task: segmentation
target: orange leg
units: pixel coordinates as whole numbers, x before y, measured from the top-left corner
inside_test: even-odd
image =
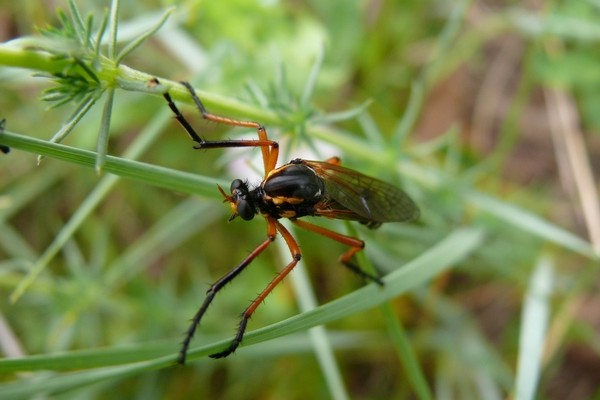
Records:
[[[237,276],[260,254],[273,242],[280,224],[275,219],[267,218],[268,225],[267,230],[267,238],[239,264],[210,287],[207,292],[206,297],[201,306],[193,318],[190,326],[183,340],[178,359],[178,363],[184,365],[188,349],[191,341],[198,326],[206,311],[216,295],[225,285],[233,280]],[[210,357],[219,356],[218,354]]]
[[[234,126],[253,128],[257,130],[258,136],[258,140],[222,140],[208,141],[199,136],[183,115],[173,101],[168,92],[163,93],[169,107],[173,112],[177,120],[195,143],[194,149],[205,149],[235,147],[260,147],[262,153],[265,175],[276,167],[277,160],[279,151],[277,142],[268,139],[266,129],[261,124],[251,121],[244,121],[216,115],[208,112],[191,85],[187,82],[180,82],[189,92],[203,118],[213,122]],[[159,80],[155,78],[149,82],[154,85],[159,84]]]
[[[248,322],[251,317],[258,307],[273,290],[295,267],[301,258],[301,254],[300,249],[296,241],[288,230],[280,223],[276,219],[266,218],[270,223],[274,223],[277,229],[281,234],[290,250],[292,257],[292,261],[281,271],[274,278],[267,286],[252,302],[243,313],[237,332],[233,340],[227,348],[221,352],[209,356],[213,358],[220,358],[225,357],[234,352],[242,341]]]
[[[380,278],[369,273],[360,268],[357,264],[351,261],[355,254],[364,249],[364,243],[362,240],[335,232],[317,225],[302,220],[294,219],[291,222],[302,228],[314,232],[351,247],[348,251],[340,256],[339,261],[348,268],[360,276],[368,280],[373,281],[383,287],[383,282]]]

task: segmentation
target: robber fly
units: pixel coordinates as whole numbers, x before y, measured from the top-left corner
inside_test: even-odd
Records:
[[[341,166],[339,158],[334,157],[324,161],[311,161],[297,158],[277,168],[279,144],[268,138],[266,128],[257,122],[237,120],[209,113],[189,83],[180,82],[188,91],[204,119],[222,124],[257,129],[258,140],[220,140],[208,141],[198,135],[176,106],[168,92],[162,94],[177,120],[196,144],[195,149],[231,148],[236,147],[257,147],[261,149],[265,174],[261,183],[254,188],[242,179],[234,179],[227,194],[219,185],[218,189],[231,208],[230,221],[238,217],[248,221],[260,214],[267,222],[267,238],[230,271],[210,286],[204,300],[185,335],[177,363],[184,364],[191,340],[201,320],[217,293],[237,276],[281,234],[290,251],[292,259],[251,303],[243,312],[236,335],[228,347],[209,357],[216,358],[226,357],[235,351],[242,341],[249,319],[266,297],[293,269],[301,259],[301,252],[297,242],[290,232],[278,220],[286,217],[295,225],[349,246],[349,250],[340,256],[340,262],[361,276],[383,286],[381,278],[363,271],[353,260],[354,255],[364,248],[364,241],[299,219],[305,216],[319,216],[360,222],[370,228],[376,228],[385,222],[402,222],[416,219],[419,215],[419,209],[406,193],[391,184]],[[149,82],[154,86],[160,84],[156,78]]]

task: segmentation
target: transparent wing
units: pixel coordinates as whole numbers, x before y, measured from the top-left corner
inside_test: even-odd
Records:
[[[337,218],[346,219],[355,219],[350,215],[355,212],[362,219],[375,222],[401,222],[416,219],[419,215],[419,209],[409,196],[400,189],[388,183],[347,168],[342,167],[336,164],[326,162],[302,160],[305,164],[313,169],[318,176],[322,178],[329,196],[335,201],[352,213],[340,209]]]

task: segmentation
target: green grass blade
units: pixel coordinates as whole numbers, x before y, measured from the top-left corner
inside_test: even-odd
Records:
[[[215,189],[217,184],[225,185],[224,181],[200,175],[189,173],[113,156],[107,156],[103,170],[112,174],[131,179],[174,191],[211,197],[219,197]],[[6,144],[10,147],[92,168],[96,166],[97,153],[60,144],[52,143],[6,131],[0,138],[0,144]]]
[[[97,152],[95,166],[97,173],[100,174],[106,158],[108,150],[108,143],[110,136],[110,124],[112,113],[112,109],[114,102],[114,95],[115,91],[114,88],[108,88],[106,99],[104,106],[101,120],[101,124],[98,136],[96,152]]]
[[[581,254],[592,259],[599,259],[600,255],[596,253],[591,245],[587,242],[573,234],[527,211],[484,194],[476,192],[470,192],[468,196],[469,201],[478,208],[495,216],[502,220],[539,237],[560,246]]]
[[[85,33],[86,29],[84,20],[74,0],[68,0],[68,7],[72,17],[71,16],[72,25],[81,43],[83,44],[87,42],[87,38]]]
[[[119,53],[114,62],[118,65],[122,62],[123,58],[132,52],[148,38],[156,33],[164,24],[175,8],[171,8],[167,9],[157,23],[149,30],[138,37],[122,49]]]
[[[515,400],[528,400],[535,399],[536,388],[542,371],[543,352],[550,311],[550,298],[552,294],[552,286],[554,275],[552,263],[545,256],[538,263],[531,277],[523,309],[521,320],[521,328],[519,342],[519,354],[515,386]]]
[[[0,385],[0,397],[4,399],[30,399],[43,394],[53,394],[60,393],[70,390],[110,379],[116,379],[120,380],[140,372],[158,368],[160,366],[165,367],[174,363],[171,357],[163,357],[161,361],[143,362],[113,367],[99,368],[93,370],[77,373],[70,373],[52,376],[35,377],[24,382],[9,383]]]
[[[401,360],[411,384],[420,400],[429,400],[433,398],[426,380],[418,361],[417,357],[412,349],[408,336],[402,325],[398,319],[389,303],[382,304],[382,309],[389,333],[398,355]]]
[[[111,3],[109,18],[109,38],[108,51],[109,57],[113,60],[115,60],[117,56],[117,48],[118,26],[118,20],[120,4],[119,5],[119,0],[112,0]]]
[[[70,133],[75,126],[87,113],[95,103],[98,99],[98,92],[92,92],[87,95],[79,104],[76,109],[63,125],[48,141],[53,142],[59,143]]]

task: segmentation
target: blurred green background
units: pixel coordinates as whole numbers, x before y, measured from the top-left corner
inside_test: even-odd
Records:
[[[0,393],[25,393],[31,381],[48,379],[51,398],[287,399],[324,398],[381,399],[501,399],[505,398],[584,399],[600,397],[599,277],[600,222],[598,196],[600,106],[600,7],[596,1],[294,1],[125,1],[120,6],[118,40],[120,49],[155,25],[168,8],[174,7],[165,25],[122,61],[123,65],[163,80],[189,80],[207,94],[238,100],[259,110],[255,116],[231,106],[226,116],[260,119],[263,111],[270,137],[281,142],[280,164],[295,156],[327,158],[338,154],[347,166],[401,185],[421,207],[421,219],[412,225],[388,224],[376,231],[354,227],[367,246],[365,254],[383,274],[397,270],[460,228],[478,229],[484,234],[482,243],[448,271],[392,300],[385,311],[375,308],[327,324],[335,366],[319,361],[319,350],[304,331],[243,348],[223,362],[201,357],[184,368],[152,368],[136,374],[111,369],[111,378],[103,380],[101,366],[115,367],[129,361],[176,353],[183,333],[210,283],[228,271],[265,238],[263,221],[226,223],[229,210],[212,184],[209,195],[193,196],[126,179],[110,182],[107,174],[46,157],[37,167],[35,154],[15,150],[0,157],[0,301],[4,362]],[[233,178],[260,179],[259,151],[195,151],[159,95],[117,88],[111,117],[108,154],[121,156],[138,137],[156,130],[156,137],[140,158],[142,162],[219,179],[225,186]],[[43,91],[56,86],[49,78],[32,76],[37,70],[13,68],[0,50],[0,118],[6,118],[8,131],[48,140],[76,110],[76,101],[54,108],[41,99]],[[288,260],[288,252],[278,242],[218,296],[196,334],[192,347],[230,337],[240,313]],[[305,232],[295,232],[304,253],[303,261],[319,305],[360,289],[362,282],[335,262],[345,247]],[[57,7],[69,14],[67,2],[24,1],[0,1],[0,40],[17,49],[27,50],[16,38],[39,37],[38,29],[59,25]],[[279,286],[253,316],[249,331],[300,313],[292,277]],[[95,151],[103,109],[101,100],[80,121],[64,144]],[[228,129],[202,121],[191,107],[180,104],[194,126],[205,137],[254,137],[251,130]],[[82,16],[93,14],[95,32],[110,2],[77,1]],[[405,362],[387,318],[393,314],[416,359]],[[41,262],[45,267],[16,303],[9,300],[28,272]],[[84,370],[92,365],[98,381],[69,386],[70,370]],[[70,235],[64,228],[87,208],[90,197],[98,202]],[[348,234],[348,226],[338,221],[315,221]],[[21,364],[9,364],[11,356],[40,355]],[[58,366],[52,355],[67,351],[66,365]],[[342,136],[314,135],[323,126]],[[208,97],[218,113],[228,105]],[[425,382],[414,383],[413,367]],[[57,238],[65,238],[63,245],[52,247]]]

